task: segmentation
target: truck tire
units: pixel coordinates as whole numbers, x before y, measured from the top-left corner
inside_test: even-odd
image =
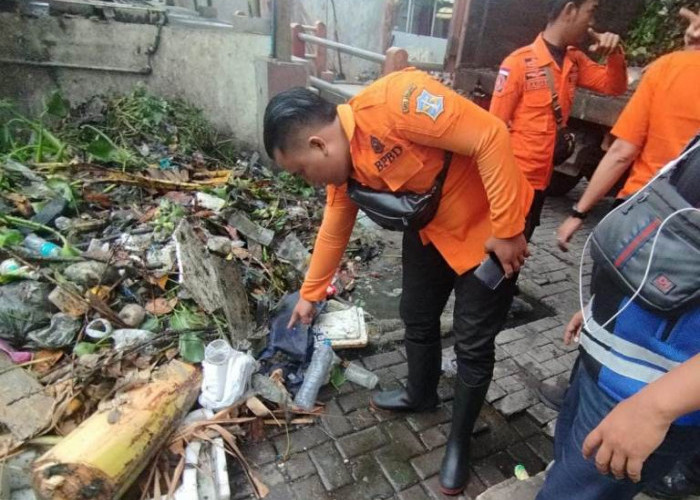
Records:
[[[575,176],[571,176],[560,172],[554,171],[551,180],[550,184],[546,191],[547,196],[557,197],[566,195],[569,192],[576,186],[582,177],[582,174]]]

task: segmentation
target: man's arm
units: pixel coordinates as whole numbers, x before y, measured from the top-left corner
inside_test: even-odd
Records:
[[[581,212],[589,212],[599,200],[604,197],[639,155],[647,140],[655,83],[662,68],[658,64],[654,64],[648,70],[637,89],[620,116],[611,132],[617,139],[601,162],[576,208]],[[562,224],[557,233],[558,246],[564,251],[568,250],[568,243],[582,225],[581,219],[569,217]]]
[[[578,85],[600,93],[612,95],[622,95],[627,91],[628,83],[627,68],[624,54],[620,46],[620,36],[610,33],[599,34],[592,30],[588,31],[594,42],[589,51],[608,58],[605,65],[598,64],[580,51],[577,60],[579,71]]]
[[[583,444],[583,453],[588,459],[595,453],[595,465],[602,474],[612,473],[618,480],[626,476],[635,482],[640,482],[643,463],[663,441],[672,423],[682,416],[700,409],[700,354],[689,360],[656,381],[647,386],[638,393],[617,405],[598,426],[587,437]]]
[[[315,243],[309,269],[306,276],[300,292],[300,299],[292,315],[289,325],[290,327],[300,320],[304,323],[309,323],[313,317],[313,302],[319,301],[326,298],[326,291],[334,276],[349,241],[355,223],[358,207],[348,198],[345,186],[339,188],[327,186],[327,202],[324,212],[323,219]]]
[[[576,209],[580,212],[587,213],[609,192],[629,168],[639,155],[641,148],[622,139],[617,139],[612,145],[597,168],[586,190],[576,205]],[[583,223],[582,218],[568,217],[561,225],[557,232],[557,242],[561,250],[568,251],[568,244],[575,232],[579,230]]]
[[[516,108],[522,97],[523,91],[522,76],[518,62],[514,57],[508,57],[500,67],[498,76],[496,81],[490,106],[490,112],[502,120],[507,126],[511,123]]]
[[[396,128],[405,138],[415,143],[451,151],[475,159],[489,200],[493,238],[488,249],[496,253],[508,274],[519,269],[527,253],[527,246],[522,235],[525,223],[525,218],[533,196],[532,188],[516,165],[511,146],[509,134],[505,124],[486,111],[431,78],[422,78],[419,87],[427,90],[430,94],[442,97],[445,111],[434,120],[422,114],[394,112]]]

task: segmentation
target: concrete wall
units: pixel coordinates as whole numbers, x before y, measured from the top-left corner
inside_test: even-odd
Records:
[[[375,52],[383,52],[382,46],[382,26],[386,0],[335,0],[338,22],[337,26],[339,42],[351,45]],[[292,21],[307,24],[313,24],[317,21],[322,21],[327,24],[329,38],[333,39],[335,24],[330,0],[295,0],[292,15]],[[343,70],[348,80],[354,80],[364,74],[377,76],[382,72],[378,64],[346,55],[341,55]],[[338,69],[336,51],[328,51],[328,66]]]
[[[0,63],[0,98],[14,99],[25,109],[40,110],[43,97],[57,87],[74,105],[83,102],[95,94],[128,93],[141,81],[153,93],[172,98],[182,98],[203,109],[206,116],[222,132],[231,134],[238,144],[259,147],[259,99],[266,99],[256,80],[255,61],[269,56],[271,46],[270,35],[237,31],[231,28],[206,28],[194,26],[169,25],[162,29],[160,44],[152,59],[153,73],[148,76],[121,72],[58,68],[40,68],[23,65]],[[31,18],[3,12],[0,16],[0,59],[26,60],[138,70],[147,66],[147,49],[155,43],[158,28],[152,25],[99,21],[76,17],[48,17]]]

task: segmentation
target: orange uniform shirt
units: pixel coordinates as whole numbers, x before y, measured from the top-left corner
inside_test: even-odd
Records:
[[[626,197],[638,191],[667,163],[678,156],[691,139],[700,132],[700,51],[684,51],[670,54],[662,57],[653,63],[646,72],[638,88],[619,118],[613,130],[612,134],[641,148],[640,154],[631,168],[630,176],[618,196]]]
[[[543,190],[548,187],[553,170],[553,159],[556,136],[556,122],[552,107],[552,94],[548,84],[545,68],[549,67],[552,73],[565,123],[570,115],[577,86],[606,94],[619,95],[627,91],[627,73],[624,54],[620,52],[610,55],[606,65],[597,64],[575,47],[568,47],[562,69],[554,60],[541,34],[532,45],[519,49],[505,59],[500,69],[493,96],[490,111],[509,125],[513,147],[517,163],[535,189]]]
[[[439,208],[434,218],[420,233],[424,244],[433,243],[455,272],[461,274],[477,266],[485,255],[484,245],[489,237],[510,238],[522,232],[533,194],[530,186],[515,164],[506,127],[490,114],[422,72],[410,69],[379,79],[345,105],[338,106],[339,119],[349,140],[353,166],[351,177],[376,190],[425,192],[430,189],[443,166],[445,149],[455,153],[447,175]],[[305,300],[316,301],[325,298],[327,287],[335,273],[351,235],[358,208],[349,198],[344,187],[327,186],[327,203],[308,272],[300,294]]]

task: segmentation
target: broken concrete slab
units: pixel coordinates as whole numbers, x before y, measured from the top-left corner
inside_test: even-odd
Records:
[[[248,338],[251,328],[251,322],[247,294],[235,262],[226,260],[210,253],[206,248],[207,234],[202,228],[196,226],[187,219],[183,219],[173,235],[176,245],[180,282],[203,309],[209,313],[219,310],[223,311],[228,323],[232,345],[237,346]]]
[[[247,238],[251,239],[265,246],[269,246],[272,242],[275,234],[272,230],[264,228],[252,221],[240,212],[234,212],[228,219],[228,223]]]
[[[44,393],[44,388],[28,371],[13,364],[5,353],[0,353],[0,423],[8,429],[11,435],[10,442],[16,444],[33,437],[45,429],[51,424],[54,399]],[[0,440],[5,441],[7,436]]]

